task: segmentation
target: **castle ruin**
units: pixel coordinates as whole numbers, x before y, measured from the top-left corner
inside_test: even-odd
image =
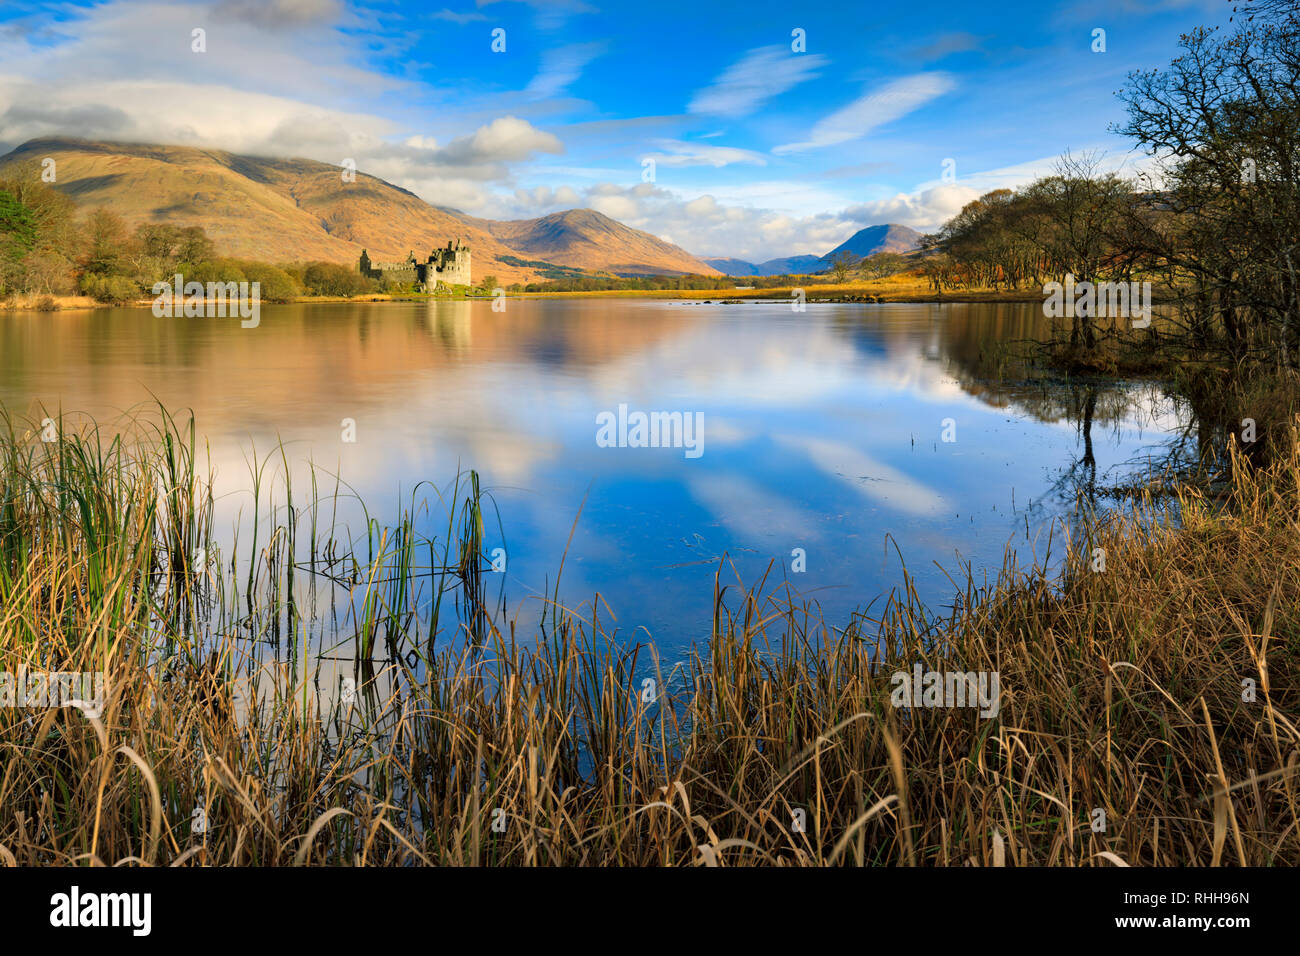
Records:
[[[448,241],[447,247],[433,250],[424,262],[418,261],[412,250],[404,262],[379,262],[370,260],[367,251],[363,249],[359,262],[359,272],[367,278],[385,279],[398,284],[415,286],[422,291],[434,291],[440,283],[446,286],[463,285],[472,286],[471,275],[470,246],[457,239]]]

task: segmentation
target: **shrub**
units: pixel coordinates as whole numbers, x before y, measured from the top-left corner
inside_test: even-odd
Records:
[[[262,301],[269,302],[286,302],[302,293],[302,288],[296,280],[283,269],[269,264],[253,262],[245,262],[244,272],[248,282],[259,282],[259,294]]]
[[[209,260],[190,266],[187,271],[182,273],[186,282],[195,281],[205,285],[210,282],[242,282],[250,279],[245,268],[245,264],[238,260],[221,258]]]
[[[313,262],[306,267],[304,274],[304,283],[309,294],[323,296],[350,296],[371,290],[371,283],[357,271],[339,264],[323,262]]]
[[[82,278],[81,286],[83,293],[104,304],[119,305],[127,303],[140,297],[141,291],[138,285],[132,280],[124,276],[116,275],[100,275],[88,274]]]

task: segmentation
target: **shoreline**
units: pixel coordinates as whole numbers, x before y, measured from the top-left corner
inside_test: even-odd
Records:
[[[791,302],[794,290],[805,289],[805,303],[826,304],[1033,304],[1042,302],[1042,295],[1017,292],[976,291],[947,293],[895,293],[854,290],[844,287],[832,287],[819,294],[814,287],[789,286],[770,289],[676,290],[617,290],[512,292],[505,295],[509,299],[586,299],[621,298],[692,302],[698,304],[757,302]],[[297,296],[281,302],[265,302],[266,305],[415,302],[426,301],[491,301],[492,296],[417,294],[396,295],[373,293],[356,296]],[[7,304],[0,309],[0,314],[39,312],[47,314],[94,311],[100,309],[152,309],[153,299],[149,298],[116,305],[96,302],[89,296],[52,296],[54,308],[38,308],[34,301]]]
[[[804,303],[829,304],[1044,304],[1049,294],[1037,289],[994,290],[985,288],[936,291],[927,283],[905,275],[891,278],[833,284],[786,285],[763,288],[748,286],[717,289],[623,289],[506,291],[506,299],[642,299],[712,304],[750,302],[793,302],[802,290]],[[42,296],[27,294],[0,306],[0,313],[40,311],[78,312],[104,308],[151,309],[155,298],[147,295],[120,305],[101,304],[84,295]],[[440,301],[493,301],[493,294],[438,293],[366,293],[354,296],[295,296],[279,302],[262,301],[262,305],[336,303],[370,303]],[[53,299],[54,309],[40,309],[36,304],[43,299]],[[1165,304],[1172,300],[1166,295],[1153,295],[1152,303]]]

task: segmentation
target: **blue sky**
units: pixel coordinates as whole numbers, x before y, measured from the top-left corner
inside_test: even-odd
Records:
[[[566,208],[588,206],[701,254],[757,259],[827,251],[862,226],[891,221],[932,229],[978,194],[1043,174],[1062,151],[1100,151],[1108,164],[1132,170],[1139,159],[1107,128],[1124,117],[1115,93],[1130,70],[1167,64],[1180,34],[1197,25],[1226,23],[1229,0],[1069,0],[1061,4],[919,0],[835,4],[474,0],[349,3],[342,0],[216,0],[210,3],[109,0],[99,3],[0,2],[0,150],[51,133],[198,146],[344,162],[411,189],[430,202],[488,218],[527,218]],[[1095,29],[1105,30],[1105,52],[1093,52]],[[492,51],[494,30],[504,30],[505,52]],[[192,50],[195,29],[204,29],[205,52]],[[800,30],[804,51],[791,49]],[[946,159],[956,180],[943,179]]]

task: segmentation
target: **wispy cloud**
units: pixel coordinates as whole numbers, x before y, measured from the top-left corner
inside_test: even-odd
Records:
[[[767,165],[767,160],[761,153],[740,148],[691,143],[675,140],[656,140],[655,145],[666,152],[649,154],[646,158],[653,158],[658,165],[670,167],[704,166],[719,168],[734,164]]]
[[[540,70],[525,90],[525,94],[534,99],[545,99],[557,96],[580,77],[585,66],[606,51],[607,45],[603,40],[587,43],[575,44],[548,50],[543,53]]]
[[[807,141],[782,145],[775,148],[773,153],[784,154],[835,145],[859,139],[878,127],[907,115],[929,102],[953,90],[957,86],[952,77],[942,72],[927,72],[895,80],[872,92],[864,95],[815,124]]]
[[[520,0],[534,9],[536,22],[539,28],[550,30],[564,26],[570,16],[595,13],[597,9],[582,0]],[[476,0],[476,5],[480,8],[501,2],[501,0]]]
[[[980,50],[986,38],[964,31],[944,33],[915,51],[915,56],[923,62],[937,61],[955,53]]]
[[[487,20],[486,15],[478,12],[460,12],[454,11],[448,8],[442,10],[428,15],[433,19],[438,19],[456,23],[462,25],[470,22]]]
[[[741,59],[726,69],[711,86],[697,92],[687,108],[693,113],[737,117],[750,114],[772,98],[817,75],[816,70],[829,62],[826,57],[816,54],[797,54],[783,46],[768,46],[751,50]]]

